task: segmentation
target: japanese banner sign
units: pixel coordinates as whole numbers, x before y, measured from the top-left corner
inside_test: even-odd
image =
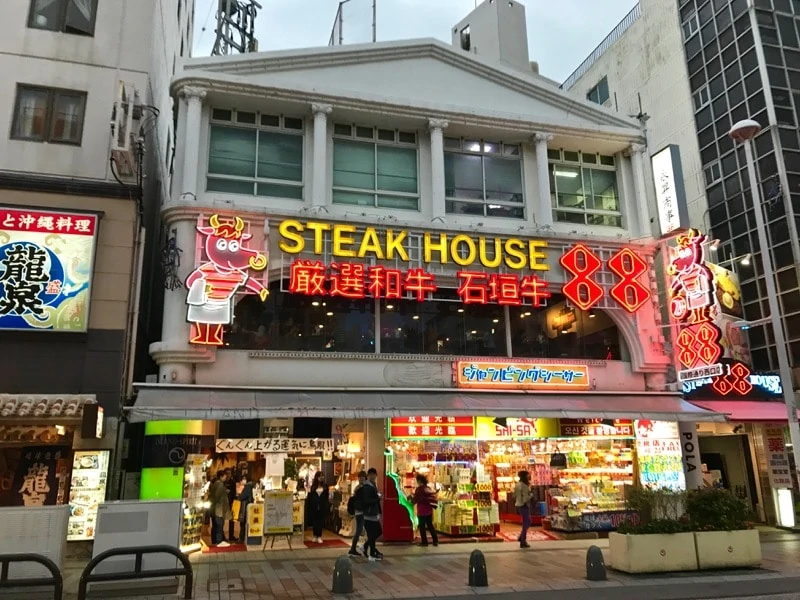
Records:
[[[474,438],[476,433],[475,418],[470,416],[414,416],[410,417],[396,417],[389,420],[389,438],[420,439],[431,439]]]
[[[66,480],[60,485],[60,477],[66,478],[65,466],[70,453],[70,448],[66,446],[30,446],[22,449],[11,486],[4,494],[0,494],[6,505],[17,506],[34,506],[55,505],[64,501],[64,491]],[[59,503],[59,492],[61,496]]]
[[[88,327],[90,295],[98,222],[97,214],[60,212],[44,209],[32,210],[0,206],[0,330],[43,330],[85,332]]]
[[[527,362],[497,361],[456,361],[455,366],[456,387],[465,388],[504,389],[582,390],[589,389],[590,383],[588,365],[544,364]]]
[[[322,452],[334,452],[334,442],[332,438],[317,438],[313,439],[299,438],[254,438],[252,439],[218,439],[216,443],[216,451],[220,453],[229,452],[281,453]]]
[[[637,438],[636,443],[639,465],[640,480],[643,486],[652,489],[668,488],[678,490],[686,489],[685,475],[683,470],[682,451],[679,436],[678,424],[676,422],[637,420],[635,424]]]
[[[770,485],[773,489],[788,488],[792,488],[792,477],[790,468],[788,455],[785,442],[783,425],[765,425],[764,434],[764,440],[770,481]]]

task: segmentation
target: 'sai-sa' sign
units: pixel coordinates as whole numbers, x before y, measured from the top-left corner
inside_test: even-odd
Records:
[[[87,331],[90,295],[98,218],[97,214],[69,213],[42,209],[30,210],[0,206],[0,329],[76,331]]]

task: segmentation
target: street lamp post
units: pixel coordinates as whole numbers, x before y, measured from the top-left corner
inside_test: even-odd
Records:
[[[776,347],[780,378],[787,412],[790,436],[796,471],[800,472],[800,424],[798,423],[797,404],[794,392],[793,379],[789,362],[788,351],[780,316],[772,261],[762,209],[762,201],[755,170],[754,156],[752,147],[754,138],[761,130],[760,124],[753,120],[747,119],[735,123],[728,134],[734,141],[742,143],[745,153],[761,257],[762,269],[764,274],[771,324]]]

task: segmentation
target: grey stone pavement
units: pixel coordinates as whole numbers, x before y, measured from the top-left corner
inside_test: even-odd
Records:
[[[585,579],[585,556],[587,546],[594,542],[607,553],[607,541],[540,542],[525,551],[510,543],[450,544],[424,548],[413,546],[385,546],[383,562],[369,562],[357,558],[353,563],[354,595],[336,597],[330,592],[334,562],[347,549],[315,548],[279,548],[276,542],[275,550],[191,555],[195,576],[192,597],[198,600],[259,600],[335,598],[361,600],[399,598],[407,599],[436,597],[445,600],[468,600],[476,597],[575,600],[675,600],[741,598],[800,599],[800,534],[772,530],[762,534],[763,568],[742,571],[702,572],[656,576],[631,576],[609,570],[607,582],[590,582]],[[477,547],[485,554],[489,583],[489,588],[471,588],[467,585],[469,553]],[[95,598],[135,598],[142,600],[182,598],[182,584],[178,594],[165,595],[164,590],[146,596],[141,582],[130,582],[121,594],[101,592]],[[79,576],[86,561],[68,561],[64,568],[65,580],[64,600],[76,600]],[[25,600],[48,597],[26,593]],[[138,590],[136,597],[128,594],[133,586]],[[0,594],[3,599],[13,600],[10,594]]]

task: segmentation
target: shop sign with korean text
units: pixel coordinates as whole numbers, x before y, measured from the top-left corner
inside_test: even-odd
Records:
[[[249,439],[217,439],[216,444],[217,453],[235,452],[280,453],[325,452],[334,452],[334,442],[332,438],[253,438]]]
[[[470,416],[439,416],[425,416],[397,417],[389,419],[389,438],[394,439],[451,439],[455,438],[474,439],[476,434],[475,418]]]
[[[84,332],[88,330],[90,298],[98,224],[98,215],[91,213],[63,212],[41,208],[31,209],[0,207],[0,330],[44,330],[68,332]]]
[[[764,426],[764,438],[770,483],[770,487],[774,489],[779,489],[783,488],[792,489],[792,478],[786,446],[783,426],[774,424]]]
[[[634,437],[634,432],[633,421],[628,419],[559,419],[559,431],[560,437],[586,437],[605,438]]]
[[[455,361],[454,366],[456,385],[460,388],[507,389],[578,390],[585,390],[590,387],[589,370],[587,365],[507,361]]]

